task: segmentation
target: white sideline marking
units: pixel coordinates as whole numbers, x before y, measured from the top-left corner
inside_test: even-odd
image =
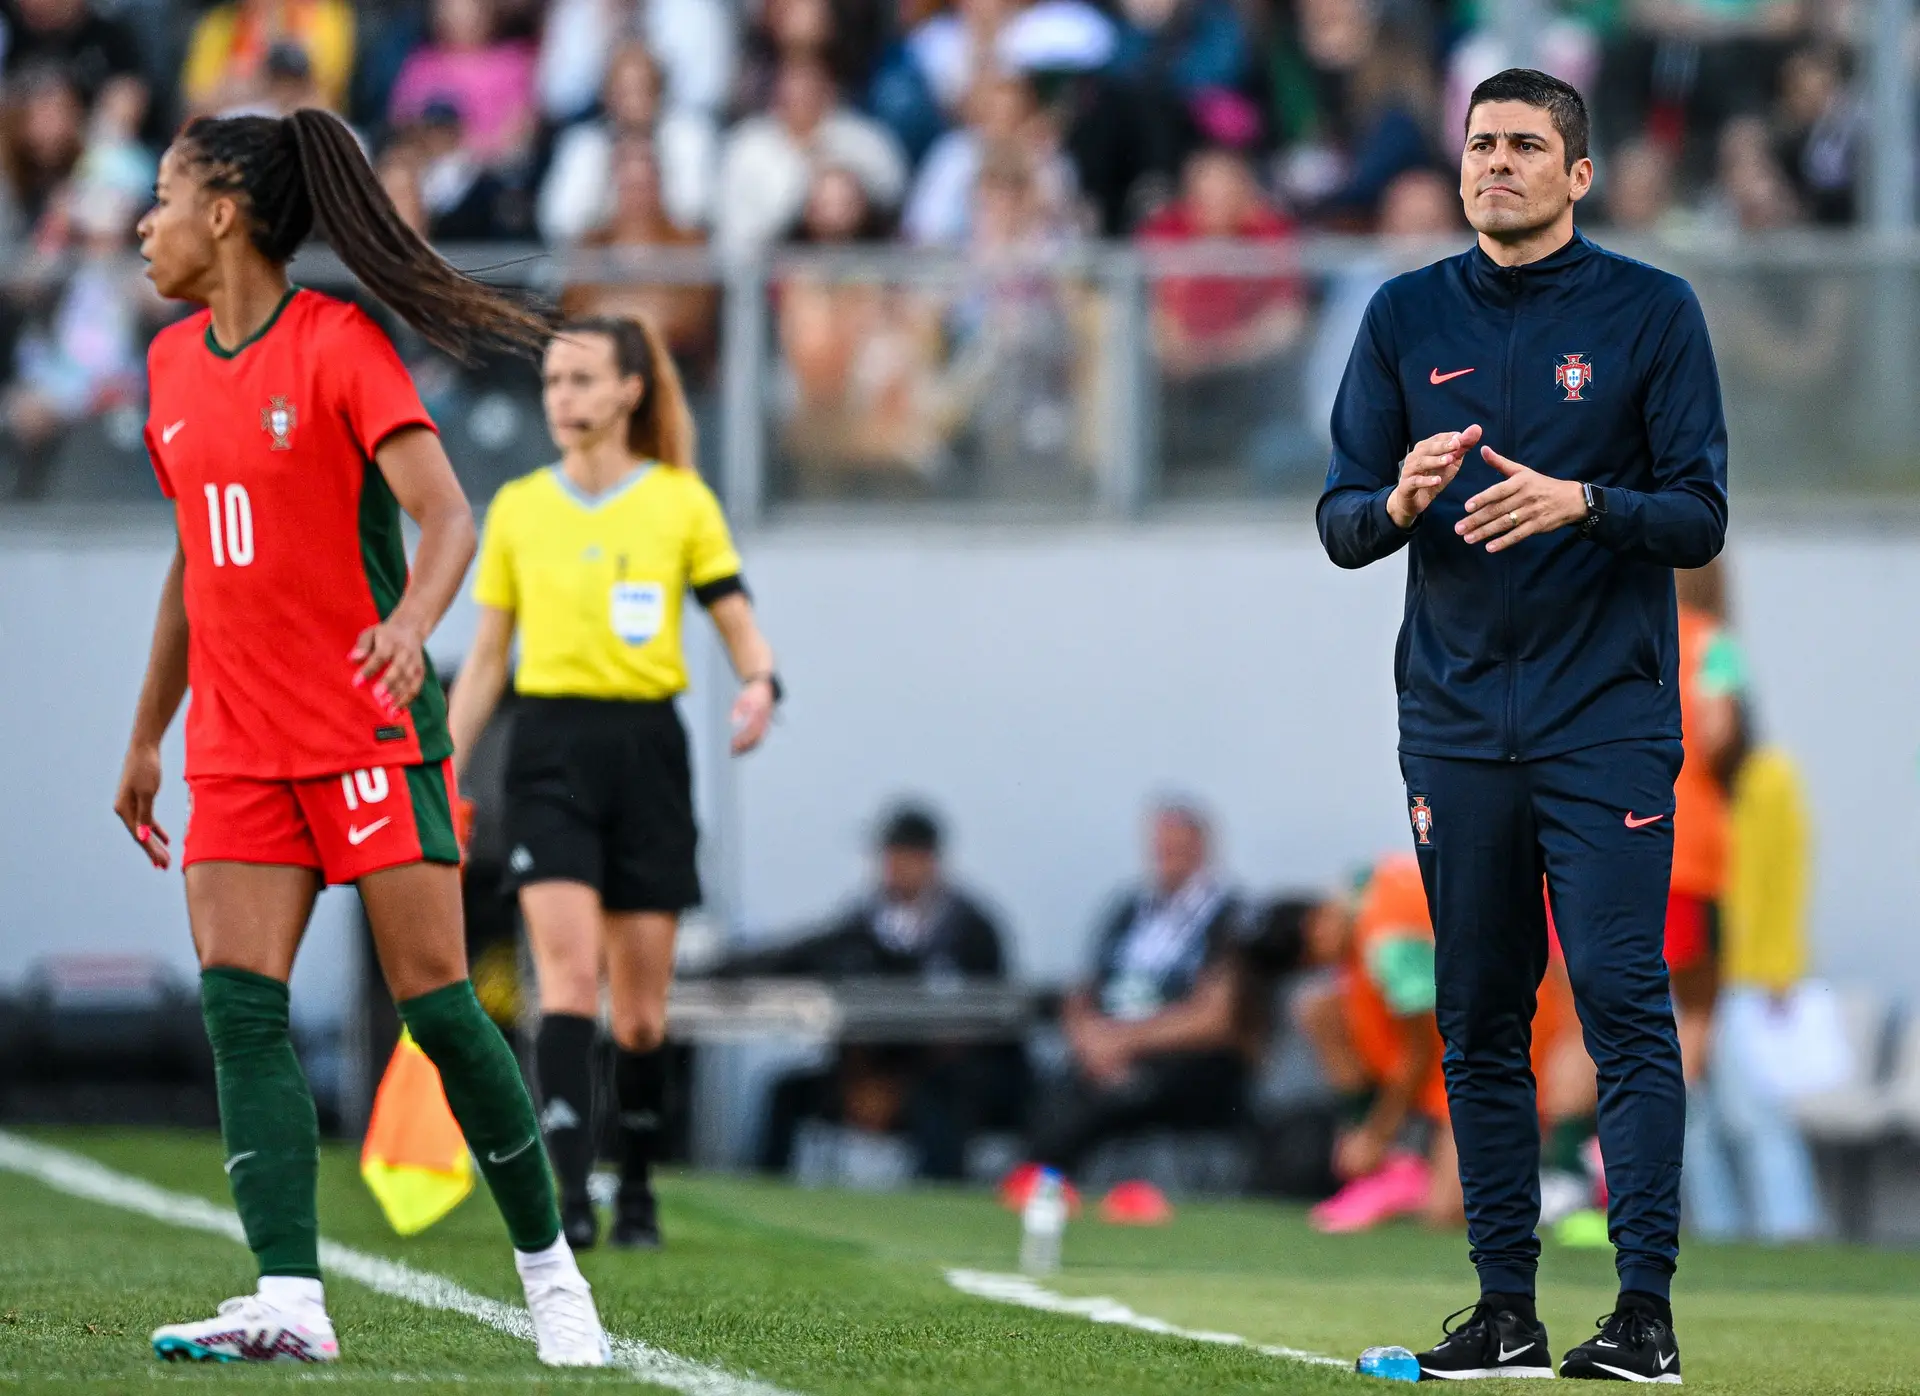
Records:
[[[245,1244],[244,1232],[236,1213],[199,1197],[174,1192],[109,1168],[93,1159],[0,1130],[0,1168],[30,1177],[58,1191],[185,1228],[214,1234]],[[462,1314],[499,1331],[531,1343],[535,1332],[527,1309],[477,1295],[445,1277],[323,1239],[318,1250],[323,1268],[386,1295],[423,1307]],[[688,1359],[635,1339],[610,1338],[615,1363],[634,1377],[693,1396],[793,1396],[782,1389]]]
[[[1268,1356],[1301,1363],[1352,1370],[1352,1362],[1290,1347],[1254,1343],[1237,1334],[1188,1329],[1138,1312],[1117,1300],[1105,1297],[1074,1297],[1049,1290],[1024,1276],[959,1269],[946,1270],[947,1283],[962,1292],[985,1299],[1033,1309],[1082,1317],[1096,1323],[1128,1327],[1147,1332],[1215,1345],[1244,1347]]]

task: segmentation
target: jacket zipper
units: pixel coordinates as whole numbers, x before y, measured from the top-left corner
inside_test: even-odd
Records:
[[[1511,561],[1508,555],[1500,554],[1497,561],[1501,580],[1502,616],[1506,653],[1506,698],[1503,737],[1508,761],[1517,762],[1520,758],[1515,710],[1517,683],[1517,647],[1512,620]],[[1503,271],[1511,289],[1510,324],[1502,372],[1502,454],[1518,450],[1513,437],[1513,363],[1524,284],[1523,275],[1517,268]]]

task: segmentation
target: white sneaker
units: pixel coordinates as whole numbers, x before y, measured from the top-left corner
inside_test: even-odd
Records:
[[[611,1347],[597,1314],[589,1284],[574,1266],[558,1273],[525,1278],[526,1299],[535,1329],[538,1359],[545,1365],[560,1367],[602,1367],[611,1364]]]
[[[328,1362],[338,1360],[339,1349],[334,1330],[325,1309],[316,1304],[281,1309],[256,1294],[231,1298],[221,1303],[216,1316],[207,1320],[166,1326],[154,1331],[150,1342],[157,1357],[170,1361],[228,1362]]]

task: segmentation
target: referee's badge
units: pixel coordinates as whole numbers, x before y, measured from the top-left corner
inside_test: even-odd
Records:
[[[1428,797],[1414,794],[1411,798],[1410,811],[1410,820],[1417,843],[1422,846],[1431,846],[1434,823],[1433,811],[1428,803]]]
[[[1565,401],[1582,401],[1582,391],[1591,384],[1592,365],[1584,361],[1584,355],[1580,353],[1571,353],[1563,356],[1555,371],[1556,383],[1565,390]]]

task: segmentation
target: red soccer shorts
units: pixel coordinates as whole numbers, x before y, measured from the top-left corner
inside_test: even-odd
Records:
[[[189,780],[190,808],[182,866],[207,860],[306,867],[320,871],[328,884],[351,883],[375,871],[418,862],[459,863],[453,816],[457,795],[451,760],[435,764],[370,768],[334,776],[292,781],[261,780],[232,776],[209,776]]]

